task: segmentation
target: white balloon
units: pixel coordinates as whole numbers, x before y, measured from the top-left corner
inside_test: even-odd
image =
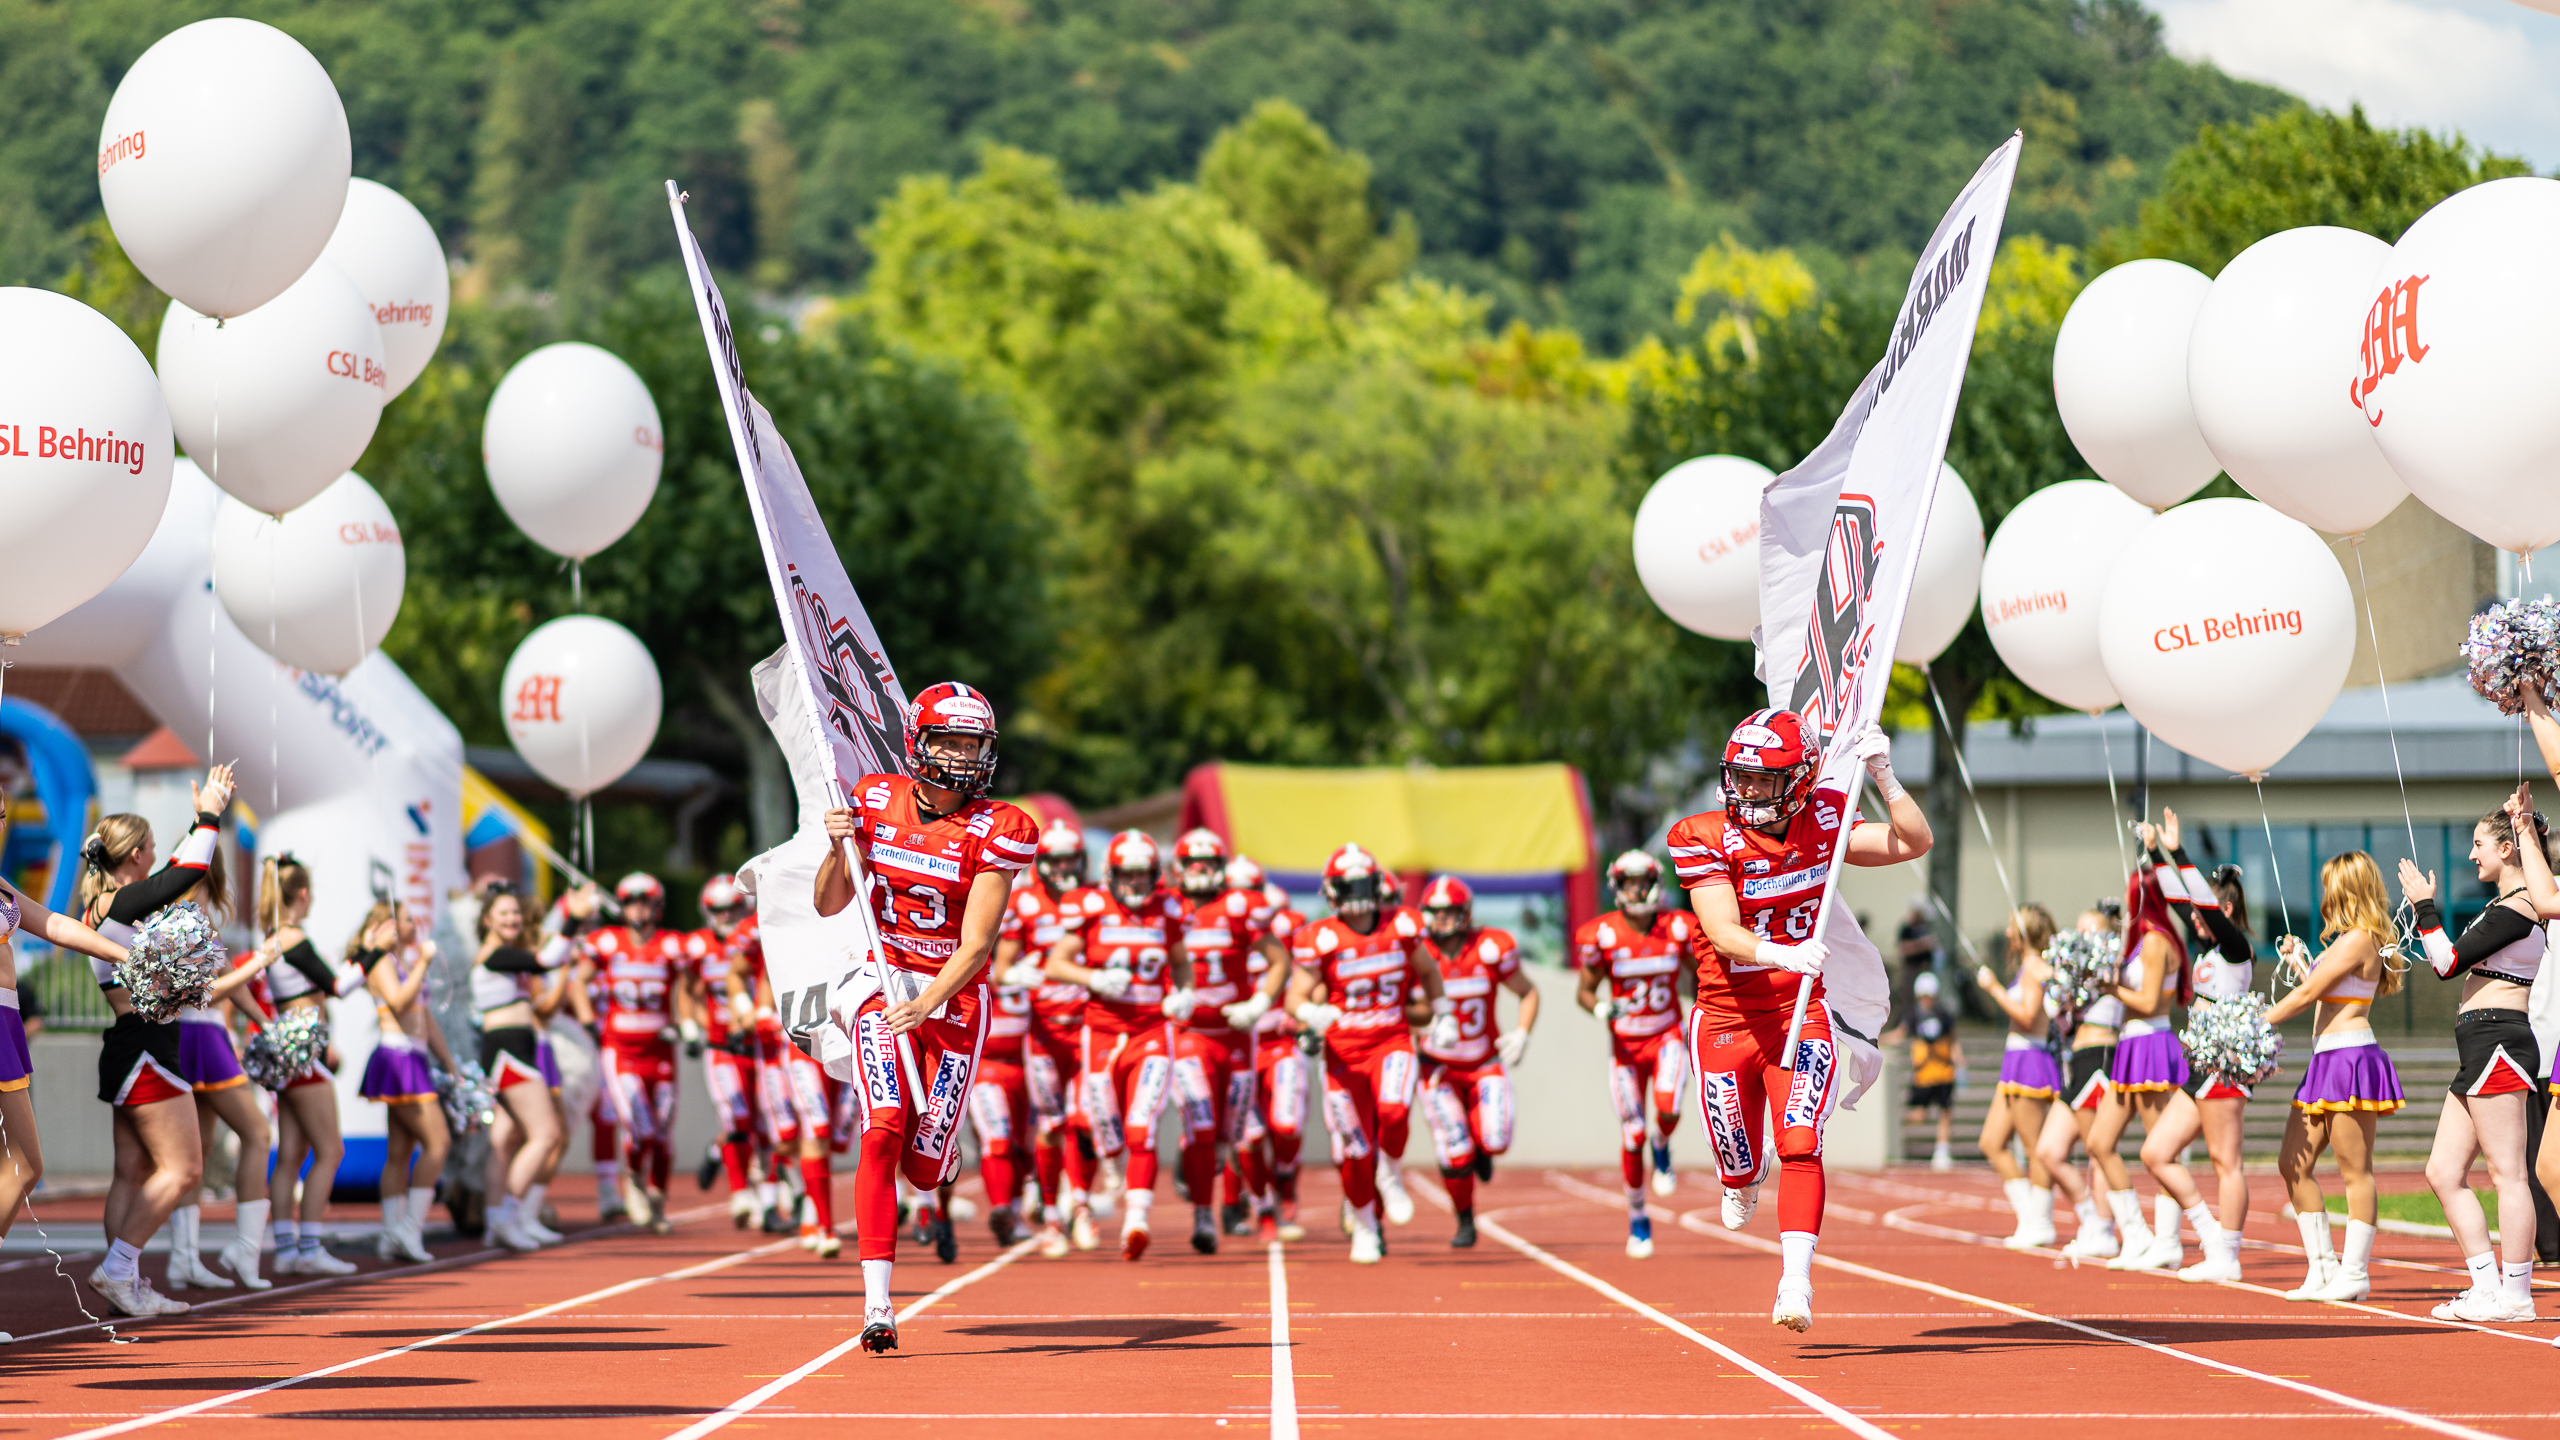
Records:
[[[142,354],[114,323],[82,303],[48,291],[8,286],[0,289],[0,465],[0,634],[15,635],[37,628],[100,594],[131,564],[149,542],[168,498],[174,453],[169,412]]]
[[[405,553],[395,519],[372,486],[351,471],[313,499],[277,520],[226,497],[215,523],[213,546],[215,586],[225,611],[251,641],[280,661],[306,671],[342,676],[377,648],[396,616],[405,586]]]
[[[322,255],[353,281],[372,309],[383,340],[387,378],[386,398],[396,398],[421,374],[445,333],[450,300],[450,273],[434,229],[414,205],[386,186],[359,177],[349,184],[344,211]]]
[[[555,553],[575,559],[593,555],[630,530],[653,497],[662,462],[663,436],[657,409],[640,377],[618,357],[594,345],[565,341],[527,354],[503,379],[491,399],[484,423],[484,464],[500,506],[529,537]]]
[[[173,300],[164,320],[158,352],[160,378],[180,445],[225,491],[262,513],[278,516],[309,501],[353,466],[372,438],[388,393],[382,338],[371,307],[351,280],[326,260],[315,262],[284,294],[257,310],[221,324]]]
[[[107,108],[99,142],[99,188],[106,216],[128,256],[152,283],[198,313],[228,317],[252,311],[286,291],[321,253],[340,217],[351,172],[351,141],[342,103],[325,69],[304,47],[279,29],[242,18],[197,21],[160,38],[127,71]]]
[[[213,520],[223,496],[190,460],[174,461],[166,505],[148,542],[130,566],[98,595],[31,633],[9,653],[14,663],[48,667],[124,669],[169,627],[171,611],[185,591],[203,588],[205,555]]]
[[[2211,499],[2176,508],[2143,530],[2119,557],[2100,609],[2100,647],[2107,672],[2129,712],[2159,738],[2191,756],[2242,776],[2260,775],[2283,758],[2322,716],[2341,690],[2354,655],[2356,620],[2350,587],[2327,543],[2308,527],[2252,500]]]
[[[2104,668],[2098,645],[2099,613],[2107,582],[2123,551],[2155,518],[2149,510],[2109,485],[2078,479],[2036,490],[2012,510],[1988,544],[1980,571],[1981,607],[1989,638],[2005,665],[2025,684],[2061,705],[2093,713],[2117,705],[2119,697]]]
[[[662,692],[658,670],[644,644],[623,626],[599,617],[576,614],[551,621],[526,636],[506,665],[500,697],[508,733],[519,754],[541,775],[573,796],[583,796],[612,783],[639,761],[655,738],[661,714]]]
[[[1962,478],[1949,466],[1943,466],[1915,571],[1910,599],[1896,643],[1895,661],[1923,666],[1941,655],[1960,633],[1976,608],[1986,550],[1980,510]]]
[[[1635,566],[1648,594],[1670,619],[1693,631],[1719,639],[1748,640],[1759,619],[1759,507],[1762,493],[1775,476],[1766,466],[1739,456],[1717,455],[1684,460],[1657,480],[1639,506],[1632,529]]]
[[[2187,383],[2197,422],[2214,455],[2236,483],[2279,512],[2331,534],[2361,534],[2386,517],[2410,493],[2373,441],[2370,428],[2356,409],[2340,403],[2338,376],[2354,363],[2363,309],[2372,299],[2372,278],[2391,248],[2377,237],[2341,227],[2315,226],[2277,232],[2242,251],[2220,272],[2194,322],[2187,354]]]
[[[2560,181],[2519,176],[2485,183],[2446,198],[2411,226],[2365,286],[2360,353],[2346,355],[2342,366],[2383,454],[2422,502],[2485,542],[2524,555],[2560,540],[2560,352],[2552,341],[2560,331]]]
[[[2192,323],[2212,284],[2201,272],[2173,261],[2145,258],[2117,266],[2096,277],[2075,300],[2057,335],[2053,376],[2058,411],[2074,443],[2098,475],[2156,511],[2187,498],[2212,480],[2221,467],[2200,433],[2187,389],[2187,350]]]

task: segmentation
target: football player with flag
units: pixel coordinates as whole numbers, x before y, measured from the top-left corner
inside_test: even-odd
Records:
[[[1697,992],[1686,1033],[1724,1195],[1723,1220],[1728,1229],[1744,1229],[1755,1211],[1768,1157],[1762,1150],[1762,1110],[1769,1112],[1781,1182],[1779,1202],[1782,1269],[1772,1322],[1802,1334],[1812,1323],[1810,1270],[1824,1206],[1823,1127],[1839,1096],[1840,1060],[1821,979],[1828,948],[1820,937],[1820,907],[1835,854],[1848,865],[1883,866],[1926,855],[1933,839],[1926,818],[1893,775],[1888,738],[1869,725],[1855,746],[1889,815],[1887,823],[1864,822],[1847,812],[1844,791],[1815,787],[1819,756],[1795,712],[1763,708],[1735,727],[1721,762],[1724,808],[1688,817],[1673,825],[1667,843],[1683,886],[1691,891],[1696,915]],[[1791,1056],[1786,1043],[1799,987],[1809,990],[1803,1027]]]
[[[1612,862],[1607,876],[1619,908],[1579,926],[1573,938],[1573,961],[1579,973],[1577,1003],[1611,1028],[1611,1096],[1621,1127],[1621,1167],[1629,1209],[1628,1255],[1648,1259],[1653,1248],[1646,1196],[1648,1147],[1652,1164],[1652,1192],[1668,1198],[1677,1188],[1669,1140],[1678,1123],[1690,1065],[1680,1025],[1685,963],[1697,926],[1690,912],[1663,907],[1660,864],[1643,850],[1629,850]]]
[[[1459,877],[1443,874],[1423,894],[1424,951],[1437,968],[1456,1021],[1456,1044],[1443,1047],[1430,1035],[1422,1043],[1422,1101],[1456,1222],[1451,1247],[1472,1248],[1478,1239],[1472,1206],[1477,1182],[1491,1180],[1494,1157],[1507,1152],[1512,1138],[1517,1105],[1507,1067],[1521,1063],[1539,1012],[1540,994],[1521,970],[1517,943],[1509,931],[1475,925],[1471,888]],[[1508,989],[1519,1001],[1519,1028],[1500,1031],[1495,991]]]
[[[890,1287],[897,1235],[897,1178],[930,1194],[954,1177],[961,1157],[962,1112],[989,1026],[991,1005],[984,977],[1016,872],[1033,862],[1038,832],[1028,813],[987,796],[997,766],[997,725],[986,697],[968,686],[947,682],[922,690],[909,709],[905,754],[912,775],[866,774],[847,787],[848,804],[824,815],[830,844],[815,877],[813,901],[820,916],[834,916],[860,899],[871,907],[885,965],[839,989],[829,1002],[853,1043],[852,1082],[863,1117],[855,1180],[856,1223],[866,1294],[862,1346],[875,1353],[897,1348],[897,1328]],[[860,896],[843,852],[848,841],[859,854],[868,883]]]

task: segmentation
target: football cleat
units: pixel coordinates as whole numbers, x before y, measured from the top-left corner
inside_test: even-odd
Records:
[[[832,1232],[822,1231],[811,1248],[814,1255],[821,1259],[832,1259],[841,1253],[842,1246],[840,1238]]]
[[[1673,1167],[1670,1145],[1667,1138],[1658,1138],[1652,1141],[1651,1151],[1652,1169],[1651,1185],[1654,1195],[1668,1197],[1675,1193],[1678,1185],[1678,1177]]]
[[[1149,1230],[1144,1227],[1131,1227],[1123,1234],[1122,1253],[1124,1261],[1134,1262],[1140,1260],[1147,1251],[1151,1239]]]
[[[1723,1190],[1721,1222],[1729,1231],[1740,1231],[1746,1228],[1755,1213],[1759,1200],[1760,1184],[1755,1181],[1739,1187],[1728,1186]]]
[[[1474,1248],[1478,1242],[1478,1234],[1475,1220],[1471,1211],[1458,1211],[1456,1227],[1450,1242],[1451,1248],[1463,1249]]]
[[[1386,1218],[1392,1223],[1400,1226],[1410,1223],[1415,1213],[1414,1203],[1404,1184],[1399,1170],[1391,1169],[1382,1164],[1377,1172],[1377,1185]]]
[[[1642,1214],[1630,1215],[1626,1252],[1630,1258],[1643,1259],[1650,1258],[1655,1250],[1649,1216]]]
[[[1070,1245],[1063,1228],[1054,1223],[1043,1225],[1037,1237],[1039,1253],[1045,1258],[1055,1259],[1065,1257],[1070,1251]]]
[[[1070,1229],[1074,1249],[1088,1251],[1099,1248],[1099,1231],[1092,1210],[1087,1207],[1078,1207],[1073,1216]]]
[[[885,1305],[867,1307],[864,1327],[858,1340],[864,1350],[871,1353],[884,1353],[898,1349],[897,1316],[894,1307]]]
[[[932,1236],[932,1243],[937,1259],[946,1264],[957,1262],[958,1248],[954,1226],[949,1216],[942,1216],[935,1219]]]
[[[1213,1210],[1206,1206],[1197,1206],[1195,1210],[1195,1223],[1190,1239],[1192,1248],[1198,1253],[1204,1255],[1213,1255],[1218,1252],[1220,1231]]]
[[[1812,1324],[1812,1298],[1810,1290],[1783,1286],[1778,1292],[1772,1315],[1772,1323],[1799,1334],[1808,1332]]]

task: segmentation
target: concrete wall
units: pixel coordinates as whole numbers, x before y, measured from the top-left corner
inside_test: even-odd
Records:
[[[2469,616],[2498,593],[2497,552],[2411,498],[2367,533],[2360,547],[2342,540],[2332,542],[2351,585],[2358,584],[2359,564],[2374,599],[2372,627],[2380,633],[2383,677],[2394,683],[2447,670],[2461,664],[2455,648],[2465,636]],[[2375,684],[2377,669],[2372,634],[2360,627],[2347,686],[2356,687]]]

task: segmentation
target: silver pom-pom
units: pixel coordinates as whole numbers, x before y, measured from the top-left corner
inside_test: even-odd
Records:
[[[466,1060],[458,1063],[458,1072],[435,1071],[435,1082],[450,1128],[457,1139],[483,1127],[493,1120],[497,1101],[480,1064]]]
[[[195,903],[183,903],[158,911],[142,923],[125,959],[115,967],[115,974],[134,1008],[145,1020],[160,1024],[173,1018],[180,1009],[203,1004],[210,987],[228,965],[229,951],[212,919]]]
[[[2109,995],[2116,985],[2121,961],[2122,938],[2111,933],[2072,931],[2056,933],[2043,954],[2049,971],[2043,988],[2051,1010],[2071,1024],[2092,1005]]]
[[[2523,707],[2523,696],[2528,685],[2550,700],[2560,685],[2560,599],[2544,596],[2495,604],[2471,617],[2467,638],[2458,649],[2469,665],[2469,678],[2476,691],[2506,714],[2517,714]]]
[[[2264,996],[2251,992],[2228,1001],[2197,1000],[2190,1010],[2188,1028],[2180,1035],[2191,1066],[2200,1073],[2218,1074],[2235,1084],[2250,1085],[2264,1080],[2279,1068],[2284,1040],[2265,1018],[2267,1003]]]
[[[288,1010],[251,1037],[242,1060],[244,1070],[258,1084],[271,1091],[280,1091],[296,1078],[310,1071],[325,1056],[331,1037],[329,1017],[323,1010],[306,1007]]]

